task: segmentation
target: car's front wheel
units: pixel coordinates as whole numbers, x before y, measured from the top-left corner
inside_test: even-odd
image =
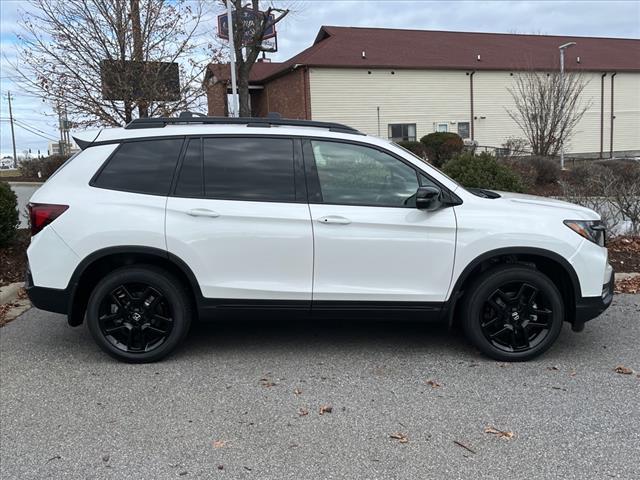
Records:
[[[482,352],[492,358],[502,361],[523,361],[536,357],[548,349],[556,340],[561,330],[564,317],[564,306],[561,294],[553,282],[545,275],[539,271],[523,265],[504,265],[488,271],[475,280],[467,290],[463,303],[463,325],[467,338]]]
[[[155,266],[145,265],[126,267],[115,270],[103,278],[96,286],[90,296],[87,308],[87,319],[88,327],[97,344],[107,353],[119,360],[132,363],[144,363],[160,360],[174,350],[187,334],[191,319],[191,305],[183,284],[171,274]]]

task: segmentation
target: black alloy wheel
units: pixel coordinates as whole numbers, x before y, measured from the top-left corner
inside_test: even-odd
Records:
[[[550,332],[553,315],[549,302],[539,288],[527,282],[510,282],[493,291],[486,300],[482,314],[481,329],[486,339],[497,349],[507,352],[521,352],[529,350],[542,342]]]
[[[462,308],[462,321],[465,332],[469,340],[486,355],[501,361],[519,361],[531,359],[546,351],[556,340],[561,330],[564,319],[564,305],[562,297],[554,283],[543,273],[531,267],[516,264],[500,266],[482,273],[466,290]]]
[[[184,284],[167,271],[151,265],[140,265],[120,268],[105,276],[96,286],[90,296],[87,308],[87,323],[94,340],[103,350],[119,360],[132,363],[144,363],[160,360],[174,350],[187,334],[191,320],[192,310],[190,298]]]
[[[101,332],[108,341],[118,349],[130,353],[142,353],[151,351],[158,347],[167,340],[173,327],[173,316],[170,305],[163,293],[149,284],[138,283],[129,283],[119,285],[106,295],[100,304],[98,320]]]

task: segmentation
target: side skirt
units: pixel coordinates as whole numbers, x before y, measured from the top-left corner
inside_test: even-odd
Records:
[[[323,301],[267,300],[221,299],[201,299],[198,306],[200,320],[206,321],[221,318],[251,318],[255,316],[282,318],[298,318],[303,317],[324,319],[328,318],[369,319],[385,319],[435,321],[446,318],[446,302],[400,302],[358,301]]]

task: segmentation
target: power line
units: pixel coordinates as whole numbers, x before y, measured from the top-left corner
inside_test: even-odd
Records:
[[[35,131],[34,131],[27,127],[16,122],[15,125],[29,132],[34,135],[38,136],[47,140],[55,142],[56,140],[55,138],[43,135]]]

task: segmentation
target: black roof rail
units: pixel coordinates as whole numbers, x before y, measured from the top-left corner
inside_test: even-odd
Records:
[[[336,132],[364,135],[363,133],[354,128],[339,123],[291,119],[283,119],[271,113],[268,117],[214,117],[192,112],[183,112],[177,117],[139,118],[133,120],[124,127],[127,129],[163,128],[168,125],[179,124],[189,124],[246,125],[250,127],[292,126],[324,128]]]

